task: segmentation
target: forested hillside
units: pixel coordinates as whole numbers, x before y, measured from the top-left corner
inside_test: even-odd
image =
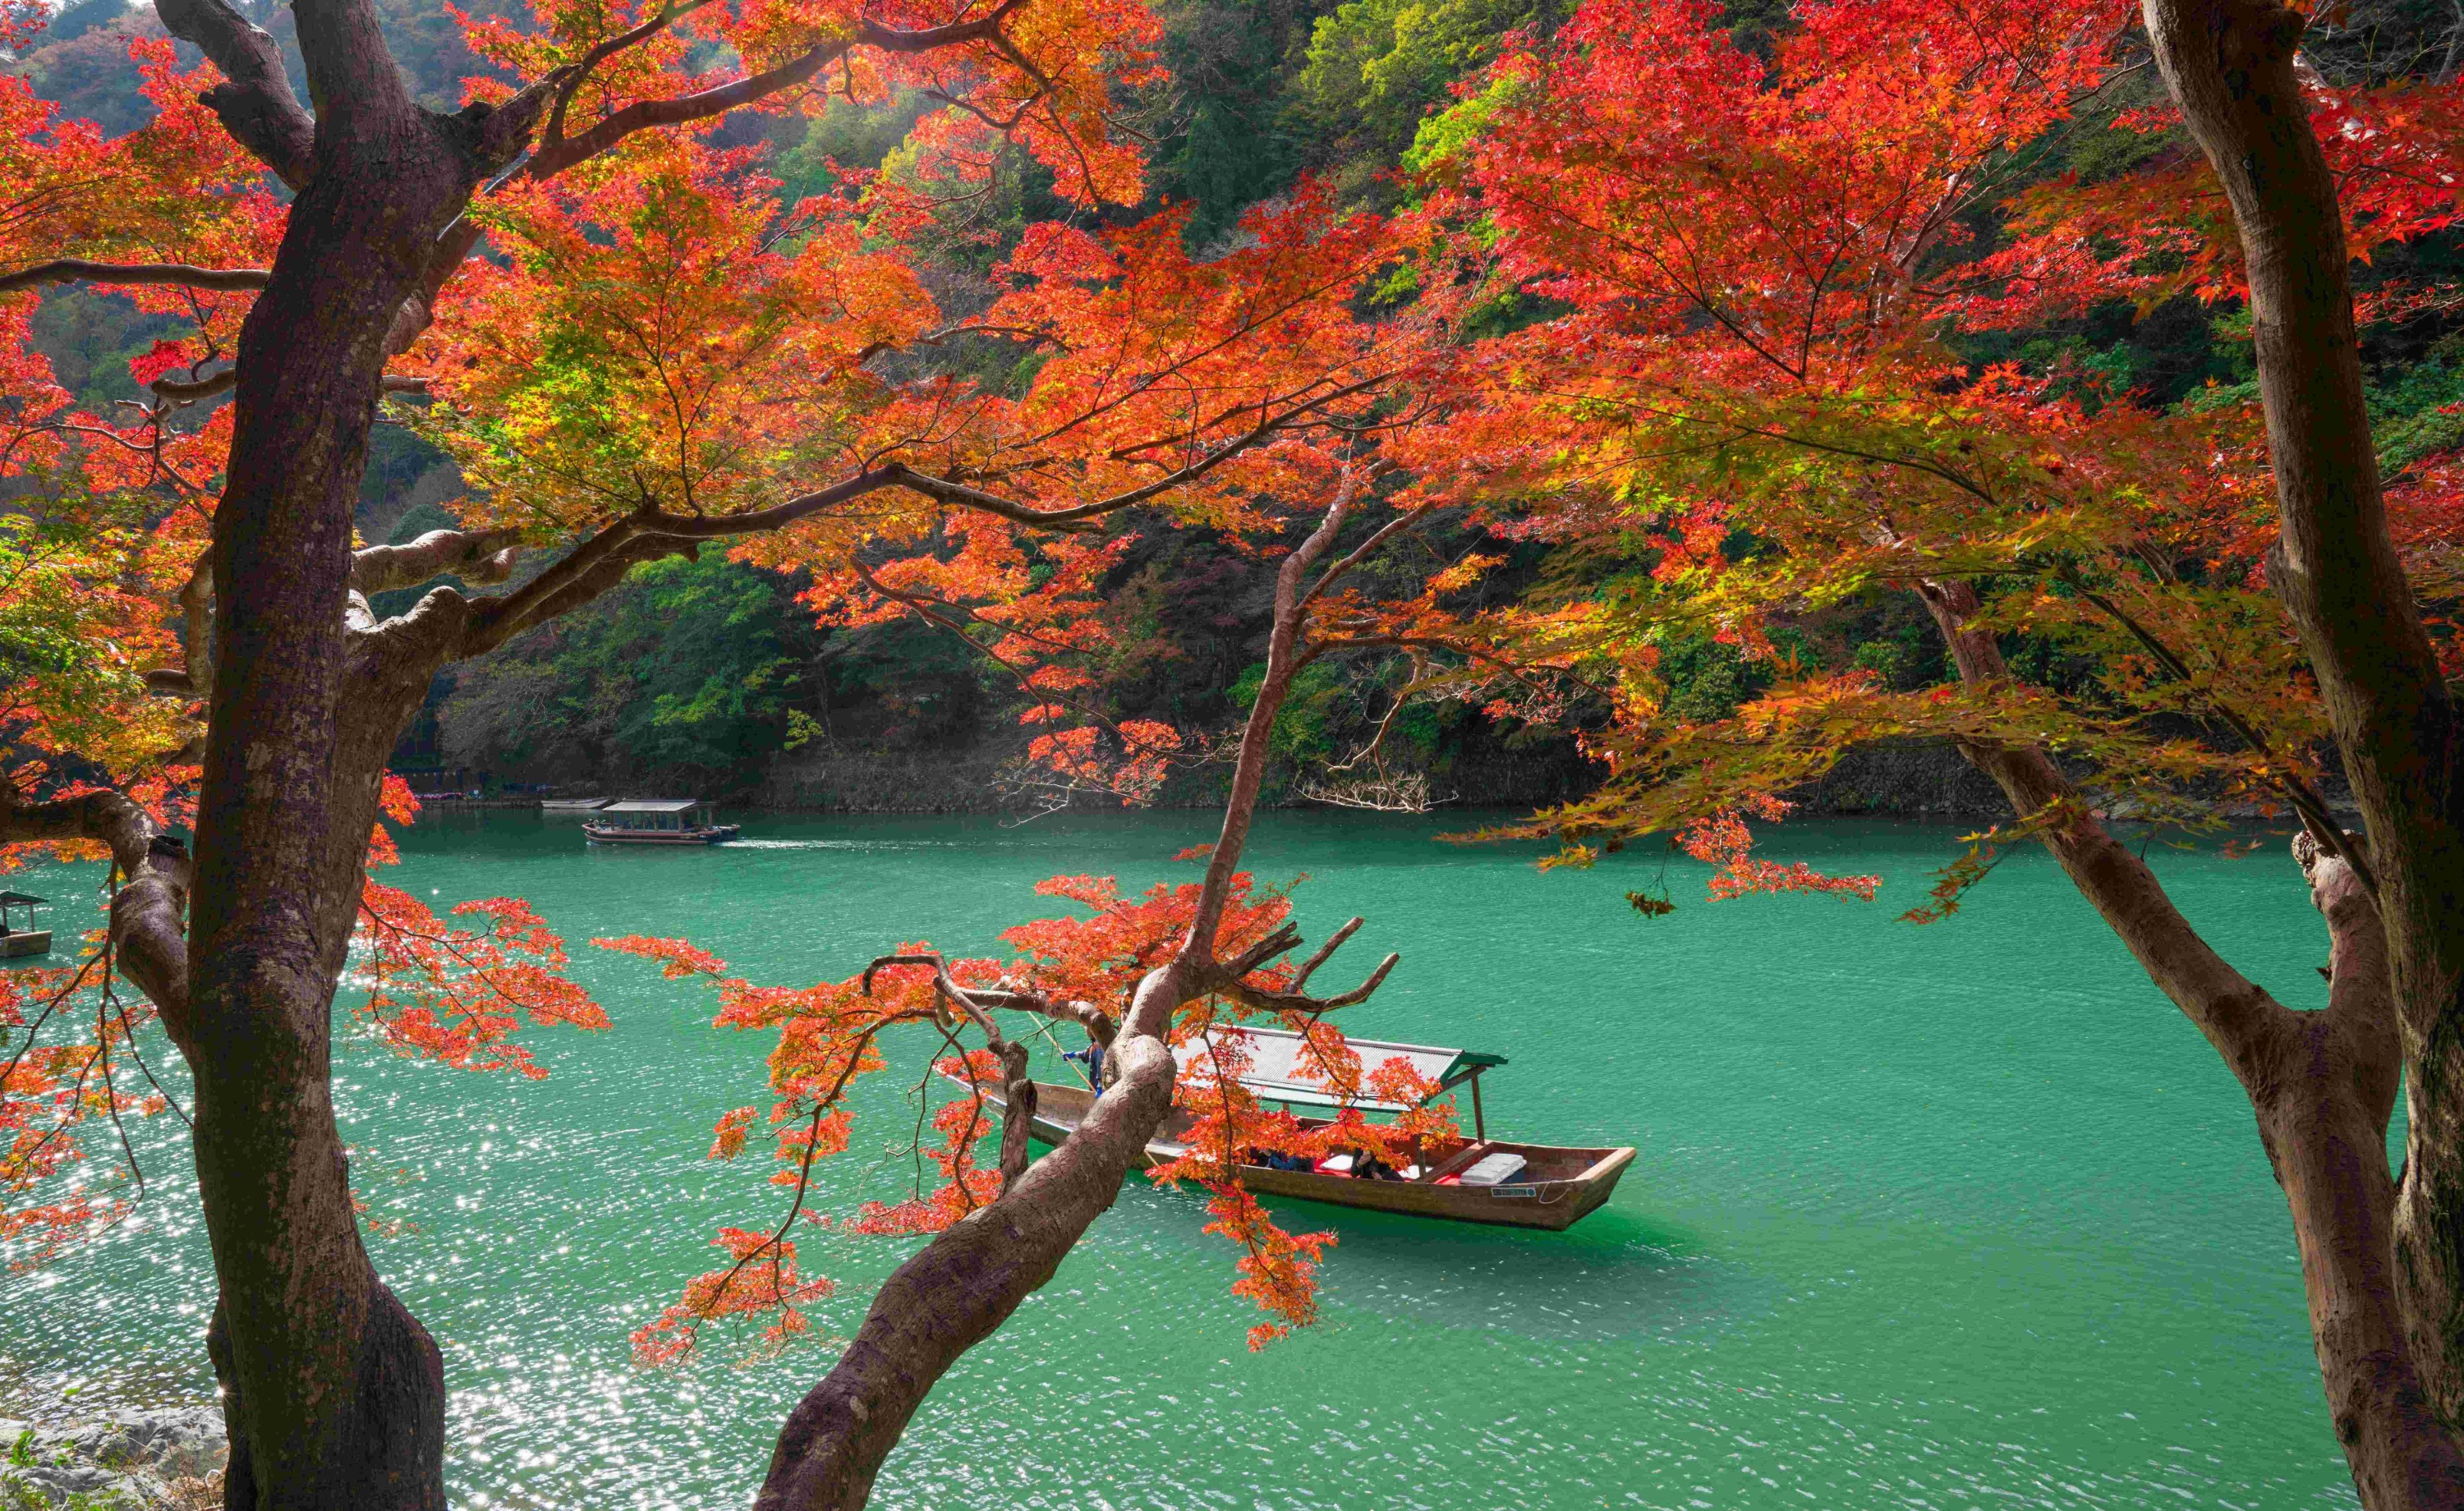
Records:
[[[594,604],[441,676],[397,766],[508,781],[684,787],[825,806],[937,806],[1026,799],[999,779],[1026,742],[1018,716],[1032,701],[1004,670],[947,629],[912,619],[847,628],[815,623],[799,580],[712,553],[651,564]],[[1095,217],[1123,225],[1168,204],[1187,207],[1186,241],[1203,256],[1230,247],[1240,212],[1314,176],[1345,202],[1393,209],[1416,192],[1410,173],[1443,143],[1446,108],[1510,33],[1549,34],[1565,15],[1560,0],[1177,0],[1161,8],[1170,83],[1150,89],[1133,124],[1153,141],[1147,203],[1090,211],[1052,194],[1049,171],[1019,152],[984,191],[943,202],[927,252],[934,295],[955,318],[991,303],[993,266],[1036,221]],[[1152,531],[1124,552],[1105,587],[1112,640],[1090,694],[1109,717],[1158,719],[1201,739],[1237,724],[1261,668],[1273,563],[1199,533]],[[1952,335],[1975,372],[2005,362],[2033,375],[2073,373],[2084,401],[2184,412],[2249,404],[2255,387],[2247,317],[2236,297],[2110,298],[2058,318]],[[1788,616],[1770,646],[1747,649],[1721,634],[1658,630],[1668,712],[1683,719],[1716,720],[1795,667],[1862,669],[1900,691],[1945,681],[1940,637],[1908,595],[1884,593]],[[1437,802],[1537,804],[1579,794],[1599,775],[1561,730],[1516,734],[1460,702],[1410,707],[1380,749]],[[2414,301],[2364,331],[2384,459],[2393,475],[2464,439],[2464,323],[2453,300]],[[117,134],[148,119],[131,42],[163,34],[151,12],[111,0],[76,0],[12,65],[42,96]],[[81,407],[100,414],[140,395],[132,368],[176,322],[111,293],[73,288],[48,296],[35,318],[36,342]],[[1309,668],[1278,729],[1279,790],[1295,799],[1342,793],[1307,776],[1360,749],[1407,672],[1401,658]],[[908,97],[731,122],[734,141],[766,133],[788,202],[847,165],[917,172],[905,139],[926,101]],[[2456,22],[2427,0],[2346,10],[2315,38],[2311,55],[2364,83],[2453,70]],[[358,520],[366,542],[400,542],[451,524],[465,482],[446,456],[410,427],[380,426]],[[2154,98],[2153,77],[2109,91],[2098,121],[2032,145],[2012,183],[2101,183],[2182,147],[2174,136],[2110,128],[2119,114]],[[1954,760],[1865,756],[1830,784],[1832,806],[1997,805],[1991,787]],[[389,0],[388,34],[418,95],[442,105],[486,71],[438,0]],[[1529,539],[1513,543],[1484,587],[1502,602],[1537,581],[1606,583],[1654,565],[1650,558]],[[990,342],[957,342],[885,361],[1021,382],[1040,360]],[[2451,276],[2457,238],[2443,231],[2391,248],[2361,278],[2416,284]],[[1722,20],[1741,44],[1767,56],[1790,15],[1783,0],[1738,0]],[[2021,672],[2058,688],[2087,684],[2056,640],[2013,635],[2008,648]],[[1969,215],[1971,238],[1936,254],[1986,258],[2003,240],[2008,203]],[[1487,313],[1493,330],[1555,313],[1527,295]],[[1197,799],[1212,790],[1205,771],[1177,778],[1172,794]],[[286,39],[286,11],[260,2],[253,18]],[[1428,540],[1433,555],[1470,550],[1477,533]]]

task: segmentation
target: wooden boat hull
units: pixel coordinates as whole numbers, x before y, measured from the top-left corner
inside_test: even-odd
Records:
[[[1242,1167],[1242,1184],[1258,1194],[1304,1198],[1339,1205],[1460,1221],[1563,1231],[1605,1203],[1635,1153],[1631,1147],[1593,1151],[1601,1155],[1573,1178],[1488,1187],[1439,1186],[1421,1182],[1380,1181],[1246,1166]],[[1529,1155],[1536,1148],[1491,1140],[1478,1147],[1484,1152],[1508,1150]]]
[[[1466,1166],[1487,1152],[1510,1151],[1526,1157],[1529,1178],[1500,1187],[1440,1186],[1430,1180],[1388,1181],[1245,1165],[1239,1168],[1243,1186],[1259,1194],[1317,1201],[1334,1205],[1449,1220],[1563,1231],[1605,1203],[1635,1156],[1634,1148],[1570,1148],[1490,1140],[1468,1144],[1431,1164],[1432,1174]],[[1037,1083],[1037,1113],[1029,1128],[1038,1143],[1054,1146],[1067,1137],[1095,1099],[1086,1088]],[[1140,1168],[1151,1168],[1179,1156],[1183,1148],[1166,1137],[1148,1144]],[[1001,1093],[987,1087],[986,1101],[1001,1106]]]
[[[719,825],[705,829],[658,831],[652,830],[629,830],[584,823],[586,841],[593,843],[656,845],[705,845],[718,843],[737,838],[739,832],[738,825]]]
[[[0,936],[0,958],[25,956],[46,953],[51,950],[52,936],[50,931],[16,931]]]

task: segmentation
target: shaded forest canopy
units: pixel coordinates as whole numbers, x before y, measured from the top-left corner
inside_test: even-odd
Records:
[[[797,580],[712,553],[646,565],[600,602],[441,675],[396,767],[566,785],[683,784],[716,795],[847,807],[888,807],[925,772],[943,781],[912,805],[1020,799],[998,780],[1025,741],[1017,715],[1032,702],[1004,670],[943,629],[908,620],[847,630],[815,624]],[[1126,223],[1169,203],[1187,206],[1187,240],[1201,252],[1229,246],[1240,213],[1315,175],[1351,202],[1391,207],[1404,197],[1415,145],[1510,33],[1549,33],[1567,15],[1560,0],[1166,0],[1163,53],[1173,79],[1145,101],[1137,124],[1155,142],[1150,202],[1106,214]],[[1107,585],[1114,645],[1089,695],[1108,717],[1158,719],[1201,736],[1228,732],[1248,705],[1262,667],[1274,564],[1195,530],[1142,530]],[[2248,403],[2256,385],[2246,311],[2184,296],[2143,309],[2122,300],[2035,329],[1955,335],[1969,361],[2061,372],[2159,409]],[[1661,646],[1672,715],[1714,720],[1769,687],[1787,666],[1867,669],[1896,690],[1940,685],[1951,677],[1932,624],[1905,593],[1805,613],[1771,637],[1779,661],[1753,660],[1710,635]],[[1441,802],[1540,804],[1579,795],[1598,775],[1560,730],[1520,732],[1461,703],[1409,707],[1382,749]],[[2363,332],[2382,460],[2390,473],[2464,442],[2464,320],[2444,306]],[[73,0],[12,68],[67,114],[124,133],[147,118],[128,42],[163,33],[149,8]],[[175,324],[111,294],[73,288],[48,296],[35,318],[36,343],[81,407],[100,414],[140,396],[129,367]],[[990,269],[1033,222],[1089,215],[1052,193],[1048,172],[1021,155],[988,193],[948,208],[930,270],[943,308],[960,316],[991,301]],[[1307,775],[1365,746],[1406,671],[1400,658],[1309,667],[1277,726],[1278,793],[1303,796]],[[733,120],[734,137],[768,136],[787,201],[827,185],[835,165],[899,169],[920,100]],[[452,464],[410,428],[381,425],[373,445],[357,524],[367,543],[401,542],[457,522],[447,506],[465,491]],[[2312,55],[2364,76],[2440,69],[2458,33],[2454,18],[2425,0],[2347,9],[2345,29],[2313,39]],[[432,105],[458,104],[463,78],[485,71],[438,0],[385,0],[387,35],[414,93]],[[1605,560],[1595,547],[1519,543],[1485,589],[1504,601],[1541,578],[1607,580],[1650,568],[1646,547]],[[2089,128],[2040,150],[2035,177],[2110,178],[2161,150],[2159,137]],[[1032,371],[1008,345],[956,343],[927,356],[884,359],[999,382]],[[2452,231],[2396,248],[2361,280],[2452,278],[2458,239]],[[2053,642],[2013,636],[2007,648],[2015,671],[2057,687],[2088,678]],[[1755,52],[1789,23],[1786,0],[1733,0],[1725,24]],[[1899,777],[1917,791],[1962,783],[1980,805],[2000,805],[1990,787],[1947,755]],[[1828,794],[1835,806],[1902,806],[1904,795],[1873,792],[1870,762]],[[1206,770],[1177,779],[1164,800],[1209,801],[1216,784]],[[287,11],[260,0],[241,8],[289,44]],[[1477,537],[1438,532],[1422,549],[1441,558]],[[1995,228],[1983,224],[1962,255],[1990,252]],[[380,598],[380,614],[407,608],[420,588]],[[1547,314],[1526,302],[1496,317],[1507,324]]]

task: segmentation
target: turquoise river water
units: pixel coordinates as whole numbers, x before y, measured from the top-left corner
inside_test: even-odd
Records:
[[[1271,816],[1250,857],[1262,878],[1309,873],[1297,908],[1311,939],[1354,911],[1370,921],[1335,975],[1401,951],[1390,986],[1345,1020],[1355,1034],[1499,1050],[1513,1062],[1485,1082],[1491,1129],[1533,1141],[1639,1147],[1612,1204],[1563,1236],[1477,1229],[1296,1205],[1287,1218],[1337,1229],[1318,1326],[1252,1356],[1225,1247],[1202,1234],[1199,1200],[1133,1184],[1045,1288],[941,1383],[882,1475],[878,1505],[1259,1511],[1360,1508],[2350,1507],[2355,1501],[2319,1394],[2290,1230],[2242,1100],[2214,1057],[2039,855],[2014,857],[1945,926],[1893,924],[1951,848],[1949,829],[1841,823],[1786,825],[1771,852],[1888,877],[1879,906],[1793,896],[1705,903],[1699,867],[1667,865],[1677,913],[1645,921],[1621,899],[1664,865],[1631,852],[1589,873],[1538,873],[1530,850],[1443,845],[1435,821]],[[712,1230],[774,1220],[766,1161],[705,1162],[715,1116],[760,1097],[761,1039],[713,1029],[708,995],[583,943],[605,933],[689,934],[756,981],[836,978],[903,939],[988,952],[1001,926],[1051,909],[1030,887],[1053,872],[1118,873],[1126,887],[1195,876],[1169,857],[1212,834],[1206,814],[1039,821],[753,819],[744,844],[695,852],[587,852],[575,826],[524,815],[428,819],[405,835],[398,883],[438,902],[518,893],[565,934],[614,1028],[533,1035],[546,1082],[444,1072],[347,1041],[338,1052],[340,1101],[381,1269],[442,1342],[451,1391],[451,1489],[462,1507],[742,1506],[787,1408],[828,1363],[825,1346],[746,1365],[726,1346],[683,1373],[634,1370],[626,1337],[713,1260]],[[0,1409],[76,1389],[78,1403],[192,1396],[211,1389],[201,1342],[212,1281],[180,1129],[162,1118],[138,1130],[152,1182],[139,1218],[46,1271],[0,1277]],[[2223,953],[2296,1005],[2316,1005],[2324,934],[2280,848],[2245,861],[2158,849],[2151,858]],[[913,1122],[902,1090],[881,1076],[823,1193],[840,1207],[903,1191],[908,1166],[880,1152]],[[820,1316],[841,1336],[912,1242],[805,1232],[804,1259],[844,1285]],[[98,877],[56,867],[11,883],[55,897],[88,895]]]

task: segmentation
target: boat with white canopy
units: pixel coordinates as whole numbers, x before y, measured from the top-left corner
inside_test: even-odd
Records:
[[[737,838],[739,825],[716,823],[708,804],[699,799],[634,799],[606,803],[591,814],[583,826],[588,843],[649,845],[712,844]]]
[[[13,891],[0,891],[0,957],[15,957],[46,953],[52,948],[51,931],[34,929],[35,909],[49,905],[46,899]],[[16,915],[22,910],[26,927],[16,928]]]
[[[1451,1048],[1348,1038],[1364,1076],[1387,1061],[1400,1058],[1436,1088],[1415,1105],[1358,1095],[1349,1105],[1363,1115],[1395,1115],[1463,1086],[1470,1093],[1472,1137],[1424,1146],[1413,1164],[1381,1176],[1354,1173],[1353,1156],[1334,1154],[1304,1170],[1245,1163],[1238,1167],[1241,1183],[1254,1193],[1461,1221],[1564,1230],[1606,1201],[1636,1154],[1632,1147],[1559,1147],[1487,1138],[1479,1084],[1483,1073],[1507,1063],[1503,1056]],[[1276,1027],[1221,1027],[1174,1050],[1183,1068],[1222,1036],[1238,1035],[1250,1062],[1239,1079],[1262,1103],[1285,1106],[1307,1129],[1329,1127],[1334,1119],[1297,1110],[1339,1108],[1344,1101],[1303,1068],[1301,1035]],[[1068,1137],[1097,1099],[1091,1088],[1038,1082],[1030,1133],[1037,1142],[1054,1146]],[[1145,1150],[1144,1166],[1154,1167],[1185,1154],[1189,1114],[1176,1110]],[[1000,1087],[987,1085],[982,1094],[995,1106],[1004,1106]]]

